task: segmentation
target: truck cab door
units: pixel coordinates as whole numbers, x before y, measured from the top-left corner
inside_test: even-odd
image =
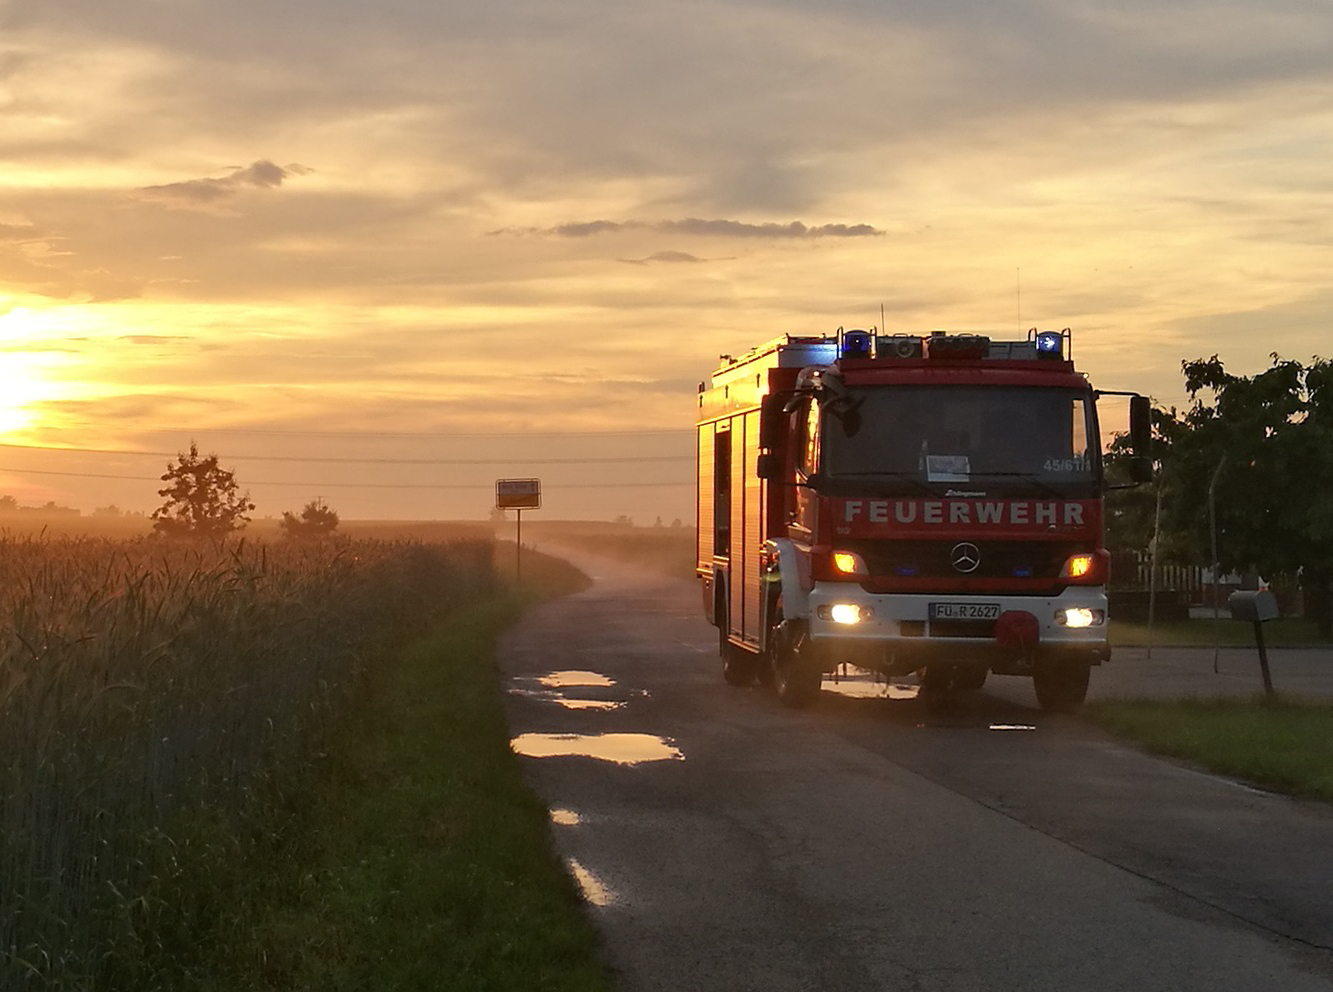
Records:
[[[717,431],[714,437],[714,472],[713,553],[715,558],[730,558],[731,487],[732,471],[731,430]]]
[[[786,504],[788,537],[806,544],[813,540],[817,511],[816,493],[808,484],[810,478],[819,470],[819,404],[808,398],[791,415],[791,435],[796,484],[788,487]]]

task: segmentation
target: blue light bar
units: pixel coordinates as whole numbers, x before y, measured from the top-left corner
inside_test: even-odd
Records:
[[[1039,357],[1059,359],[1062,355],[1062,335],[1058,332],[1041,332],[1036,335],[1036,349]]]
[[[840,358],[869,358],[871,354],[872,335],[868,332],[863,330],[849,330],[842,333],[840,348]]]

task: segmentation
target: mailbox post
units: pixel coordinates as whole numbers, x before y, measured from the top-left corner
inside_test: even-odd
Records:
[[[1262,631],[1262,623],[1279,618],[1279,612],[1276,600],[1269,590],[1242,590],[1234,592],[1229,596],[1228,603],[1233,619],[1248,621],[1253,624],[1259,656],[1264,687],[1267,698],[1273,698],[1275,694],[1272,683]]]

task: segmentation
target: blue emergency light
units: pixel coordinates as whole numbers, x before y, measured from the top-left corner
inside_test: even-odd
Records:
[[[1039,357],[1060,359],[1062,349],[1062,336],[1060,332],[1039,332],[1036,336],[1036,349]]]
[[[842,333],[840,347],[840,354],[842,358],[858,359],[863,358],[868,359],[871,355],[872,334],[864,330],[847,330]]]

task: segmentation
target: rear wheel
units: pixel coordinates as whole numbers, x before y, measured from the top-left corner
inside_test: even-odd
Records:
[[[731,686],[745,687],[752,684],[758,672],[760,656],[745,650],[731,643],[728,636],[729,625],[725,611],[718,611],[719,655],[722,661],[724,681]]]
[[[1033,686],[1041,709],[1048,712],[1067,713],[1077,710],[1085,701],[1090,677],[1090,664],[1082,661],[1054,662],[1038,663],[1033,673]]]
[[[774,609],[768,641],[773,684],[779,700],[790,708],[805,708],[817,699],[822,685],[823,673],[810,648],[808,635],[803,621],[785,619],[780,598]]]

